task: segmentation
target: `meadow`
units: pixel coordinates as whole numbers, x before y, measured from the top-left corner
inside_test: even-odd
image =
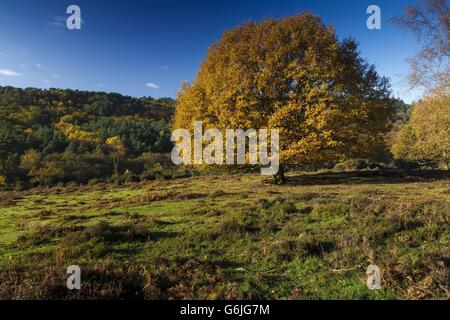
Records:
[[[102,183],[93,186],[68,184],[67,186],[0,192],[0,299],[280,299],[449,299],[450,179],[448,172],[368,172],[346,172],[290,173],[287,185],[277,185],[258,174],[211,175],[170,180],[130,183],[120,186]],[[371,264],[379,265],[382,276],[382,290],[369,290],[366,284],[366,267]],[[82,290],[68,290],[66,286],[66,267],[77,264],[81,268]]]

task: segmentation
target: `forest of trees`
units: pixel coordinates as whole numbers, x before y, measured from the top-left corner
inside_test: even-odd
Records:
[[[18,186],[47,185],[72,181],[87,183],[92,179],[110,177],[116,178],[126,173],[129,179],[136,179],[136,175],[142,175],[149,165],[164,161],[159,159],[173,148],[170,139],[170,120],[173,113],[174,103],[172,99],[133,98],[114,93],[108,93],[53,89],[45,90],[31,88],[23,89],[8,87],[0,87],[0,184]]]

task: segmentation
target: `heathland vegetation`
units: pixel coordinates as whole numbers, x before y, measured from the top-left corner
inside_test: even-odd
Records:
[[[389,299],[448,299],[450,183],[448,175],[417,172],[384,176],[379,173],[324,173],[288,175],[289,182],[284,185],[273,184],[258,174],[216,175],[126,184],[122,186],[103,184],[77,187],[71,186],[0,193],[0,298],[72,298],[225,299]],[[70,265],[79,265],[82,273],[82,290],[68,291],[66,285],[66,268]],[[381,267],[382,290],[369,290],[366,285],[366,269],[370,263]]]

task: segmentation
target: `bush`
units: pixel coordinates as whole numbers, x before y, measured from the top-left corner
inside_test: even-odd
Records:
[[[145,171],[141,173],[139,177],[141,181],[151,181],[156,180],[156,176],[153,172]]]
[[[124,175],[124,180],[126,183],[133,182],[138,182],[140,181],[140,177],[136,174],[132,173],[128,173]]]
[[[17,181],[16,181],[14,185],[14,190],[17,191],[22,191],[26,189],[28,186],[29,188],[29,184],[23,181],[19,181],[21,180]]]
[[[367,162],[363,159],[350,159],[345,162],[347,169],[352,170],[359,170],[366,169],[367,167]]]
[[[333,171],[339,172],[340,171],[354,171],[361,170],[369,168],[369,162],[364,159],[350,159],[346,161],[345,162],[336,164],[333,169]]]
[[[419,162],[415,161],[410,161],[402,159],[397,159],[394,161],[394,165],[397,169],[404,170],[413,170],[421,168]]]
[[[93,186],[97,184],[105,182],[105,179],[97,178],[92,178],[94,179],[90,179],[88,182],[89,187],[90,186]]]
[[[333,171],[337,172],[344,171],[345,169],[344,163],[338,163],[334,166]]]

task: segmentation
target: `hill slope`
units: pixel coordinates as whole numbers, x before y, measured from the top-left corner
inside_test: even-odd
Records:
[[[170,133],[170,123],[174,108],[174,100],[170,99],[135,98],[114,93],[93,92],[55,89],[44,90],[31,88],[23,89],[8,87],[0,87],[0,184],[51,184],[70,181],[85,182],[93,178],[109,177],[115,170],[113,160],[115,153],[120,154],[122,163],[146,153],[165,153],[171,150]],[[128,166],[120,166],[116,170],[125,171]],[[96,162],[98,168],[88,170]]]

